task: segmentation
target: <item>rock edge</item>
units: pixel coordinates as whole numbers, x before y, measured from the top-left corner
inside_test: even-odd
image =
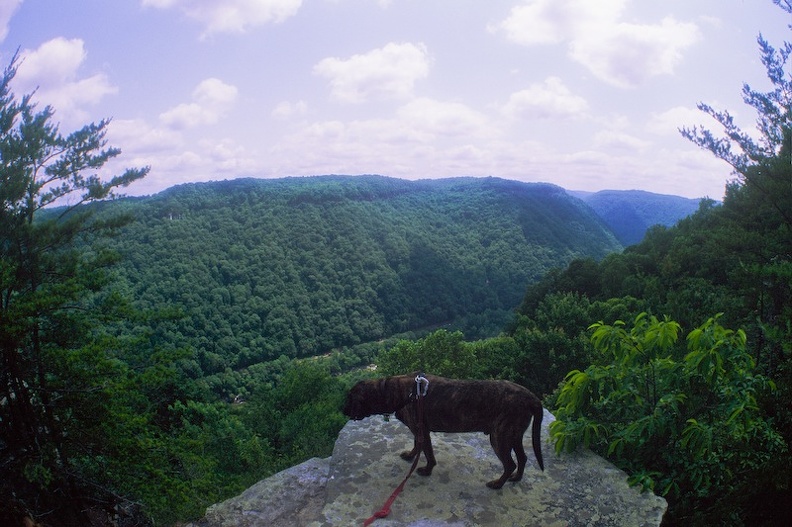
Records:
[[[432,433],[432,439],[438,463],[431,477],[412,476],[392,507],[390,516],[375,521],[374,527],[464,527],[472,526],[525,527],[614,527],[659,526],[667,507],[664,499],[628,486],[626,474],[602,458],[587,450],[555,456],[547,428],[554,418],[546,409],[542,427],[545,472],[539,470],[530,447],[530,427],[524,439],[529,460],[523,480],[517,483],[508,483],[497,492],[485,487],[485,482],[500,474],[502,467],[490,446],[488,436],[479,433],[461,434]],[[206,518],[193,527],[321,527],[359,525],[381,507],[405,476],[410,465],[399,458],[398,453],[412,445],[412,437],[407,428],[395,419],[386,421],[378,415],[347,424],[340,433],[331,458],[314,458],[261,481],[238,496],[207,508]]]

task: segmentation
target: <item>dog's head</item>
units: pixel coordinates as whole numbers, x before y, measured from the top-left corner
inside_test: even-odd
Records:
[[[370,381],[360,381],[349,390],[343,410],[344,415],[354,420],[360,420],[373,414],[369,404],[371,397],[371,393],[374,391]]]

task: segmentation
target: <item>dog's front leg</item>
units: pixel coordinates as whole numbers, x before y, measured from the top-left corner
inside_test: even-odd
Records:
[[[421,449],[421,443],[419,440],[419,428],[414,417],[408,408],[402,408],[395,413],[396,417],[404,424],[408,427],[413,436],[413,445],[412,450],[402,452],[399,456],[406,461],[413,461],[415,457],[420,455]]]
[[[424,428],[423,437],[420,446],[424,453],[427,461],[427,464],[423,467],[418,468],[416,472],[422,476],[427,476],[431,475],[433,468],[437,463],[434,455],[429,432],[426,426]]]

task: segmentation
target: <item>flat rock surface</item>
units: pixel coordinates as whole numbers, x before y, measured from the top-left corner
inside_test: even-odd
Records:
[[[529,427],[523,440],[529,459],[522,482],[507,482],[501,490],[488,489],[484,484],[502,474],[502,466],[492,450],[488,436],[480,433],[460,434],[432,433],[432,439],[438,464],[429,478],[414,474],[392,506],[390,515],[374,522],[374,527],[497,526],[501,527],[624,526],[658,526],[666,509],[665,499],[628,486],[626,474],[602,458],[588,451],[556,456],[548,437],[548,426],[555,418],[546,410],[543,422],[543,448],[545,471],[539,469],[532,452]],[[410,464],[397,455],[412,446],[412,436],[407,428],[396,419],[386,422],[381,416],[373,416],[361,421],[348,423],[339,435],[331,460],[326,492],[326,503],[317,520],[308,525],[315,527],[359,525],[381,507],[408,472]]]
[[[523,440],[529,459],[522,482],[509,482],[500,490],[489,489],[484,484],[501,474],[502,468],[490,445],[488,436],[480,433],[462,434],[432,433],[432,440],[438,464],[429,478],[414,474],[394,503],[388,516],[373,522],[372,527],[461,527],[474,526],[523,527],[616,527],[659,526],[666,508],[665,499],[627,486],[627,475],[602,458],[586,450],[556,457],[548,437],[548,426],[555,418],[546,410],[543,422],[543,448],[545,471],[540,471],[532,453],[529,428]],[[238,496],[209,507],[205,518],[192,527],[316,527],[359,526],[382,506],[406,475],[411,465],[397,455],[412,446],[412,437],[408,429],[396,419],[386,421],[379,415],[360,421],[350,421],[340,433],[331,458],[310,460],[261,481]]]
[[[301,464],[278,473],[255,484],[240,495],[208,508],[204,519],[192,527],[292,527],[305,525],[317,517],[325,503],[325,490],[329,469],[329,459],[313,458]]]

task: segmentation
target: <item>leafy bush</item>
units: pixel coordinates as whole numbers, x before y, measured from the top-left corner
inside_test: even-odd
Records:
[[[267,438],[274,447],[274,469],[281,470],[315,456],[325,457],[331,454],[338,433],[347,420],[340,411],[349,384],[340,378],[330,375],[328,366],[313,360],[291,362],[282,375],[271,385],[261,386],[248,402],[241,405],[242,418],[248,429],[255,433],[257,437]]]
[[[726,329],[718,323],[718,315],[687,334],[687,350],[677,344],[681,326],[674,321],[640,314],[629,331],[623,322],[592,325],[591,341],[598,355],[596,362],[583,370],[573,370],[568,374],[555,402],[557,420],[550,426],[557,452],[570,451],[582,444],[607,457],[630,474],[630,482],[667,497],[670,520],[707,524],[724,522],[740,524],[739,514],[731,504],[743,481],[752,479],[773,457],[786,451],[785,441],[760,411],[757,402],[758,396],[775,388],[772,382],[756,372],[754,360],[746,350],[746,336],[743,331]]]
[[[424,338],[414,341],[401,340],[393,347],[382,352],[377,361],[378,369],[385,375],[397,375],[420,371],[436,375],[454,378],[475,378],[481,376],[481,369],[477,363],[474,349],[464,341],[464,336],[460,331],[452,332],[442,329],[436,331]]]

